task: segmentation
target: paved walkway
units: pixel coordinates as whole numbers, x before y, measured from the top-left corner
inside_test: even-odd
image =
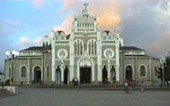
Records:
[[[3,98],[0,99],[0,106],[114,106],[163,106],[170,106],[170,92],[168,91],[147,91],[146,94],[142,95],[138,94],[138,91],[134,91],[133,94],[124,94],[124,91],[118,90],[114,91],[110,90],[98,90],[78,89],[59,89],[41,88],[33,88],[29,87],[27,88],[19,88],[19,92],[20,93],[15,96]]]

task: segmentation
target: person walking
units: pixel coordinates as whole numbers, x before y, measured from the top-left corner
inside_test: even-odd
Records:
[[[145,87],[143,82],[142,80],[140,87],[140,94],[145,94]]]
[[[132,93],[133,87],[132,89],[133,86],[131,81],[129,81],[128,84],[128,94],[132,94]]]
[[[128,80],[125,80],[124,86],[125,88],[125,94],[128,94]]]

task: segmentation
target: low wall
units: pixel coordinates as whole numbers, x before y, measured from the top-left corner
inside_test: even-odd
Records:
[[[11,93],[16,94],[18,93],[18,87],[16,86],[3,86],[3,89],[5,89]],[[2,86],[1,85],[1,87],[2,87]]]

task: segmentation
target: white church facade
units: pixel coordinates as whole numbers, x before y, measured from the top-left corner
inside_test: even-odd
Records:
[[[145,50],[132,46],[124,46],[124,43],[118,32],[111,32],[107,30],[102,32],[99,25],[97,22],[97,17],[91,16],[88,12],[86,4],[80,15],[74,17],[74,21],[72,25],[72,30],[70,34],[66,35],[64,31],[52,31],[50,35],[54,37],[49,39],[49,36],[45,36],[45,37],[42,41],[41,46],[35,46],[19,51],[19,54],[14,58],[9,55],[12,53],[7,53],[8,57],[5,61],[5,78],[11,80],[17,84],[21,83],[27,84],[43,82],[45,84],[55,83],[58,84],[71,84],[74,79],[78,80],[78,84],[92,84],[113,83],[122,84],[126,79],[137,82],[144,81],[145,84],[152,85],[156,85],[160,83],[160,81],[156,75],[156,68],[159,64],[159,59],[154,58],[146,55]]]

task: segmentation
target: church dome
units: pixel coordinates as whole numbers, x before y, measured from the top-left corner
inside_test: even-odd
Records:
[[[60,30],[58,31],[56,31],[55,34],[55,38],[58,40],[65,40],[66,39],[66,35],[64,31]]]
[[[106,30],[102,32],[102,36],[112,36],[113,35],[111,31],[107,30]]]
[[[56,32],[56,36],[66,36],[65,32],[61,30],[59,30]]]

